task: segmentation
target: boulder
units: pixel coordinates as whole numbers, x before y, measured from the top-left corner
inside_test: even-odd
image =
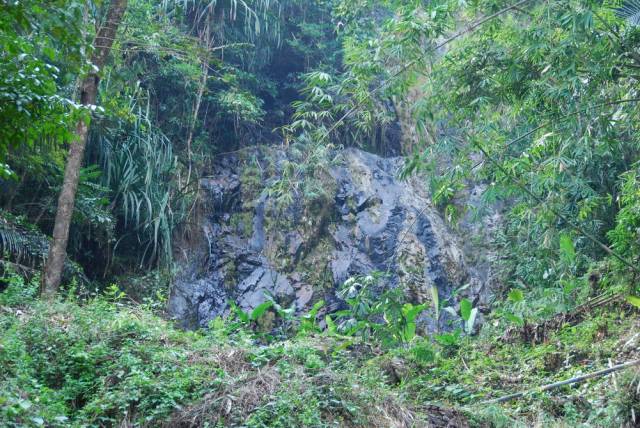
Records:
[[[298,197],[285,211],[275,209],[269,193],[247,188],[242,184],[243,162],[241,158],[227,157],[219,163],[208,177],[201,180],[201,215],[189,238],[181,242],[175,253],[182,269],[170,296],[169,312],[187,328],[204,327],[211,319],[228,312],[231,301],[248,312],[271,296],[288,307],[293,303],[300,314],[320,299],[326,300],[331,311],[345,306],[335,293],[348,277],[379,271],[384,273],[382,287],[402,287],[408,299],[416,303],[430,302],[433,295],[431,287],[436,288],[440,305],[457,307],[454,291],[467,283],[478,284],[483,279],[474,276],[475,269],[467,266],[460,241],[447,227],[430,201],[423,182],[416,178],[402,181],[397,178],[402,162],[402,158],[384,158],[351,147],[341,152],[337,164],[331,167],[324,183],[325,198],[311,204]],[[434,320],[435,311],[429,311],[421,318],[424,329],[451,328],[461,321],[442,310],[439,320]],[[286,158],[282,151],[269,156],[276,159]],[[252,201],[246,195],[260,195]]]

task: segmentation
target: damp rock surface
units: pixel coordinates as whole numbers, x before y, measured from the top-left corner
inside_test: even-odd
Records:
[[[170,296],[169,313],[186,328],[204,327],[215,317],[228,313],[231,302],[248,312],[263,302],[270,296],[286,307],[294,306],[297,313],[305,312],[316,300],[325,299],[328,312],[345,306],[337,296],[337,290],[349,277],[384,271],[380,287],[401,287],[409,300],[415,303],[429,302],[433,297],[432,286],[437,289],[440,306],[450,306],[457,310],[457,289],[480,290],[481,277],[475,275],[477,269],[465,262],[462,240],[449,229],[431,203],[420,179],[398,180],[398,173],[402,165],[401,158],[385,158],[352,148],[341,151],[337,164],[331,166],[323,185],[325,197],[308,205],[299,195],[285,211],[276,210],[270,193],[252,187],[245,178],[247,162],[233,155],[220,160],[212,172],[200,181],[201,203],[199,219],[176,245],[176,256],[182,269]],[[422,329],[455,328],[461,322],[446,311],[441,311],[436,321],[434,311],[426,311],[421,320]],[[270,159],[284,159],[284,154],[274,149]],[[475,302],[479,296],[467,295]]]

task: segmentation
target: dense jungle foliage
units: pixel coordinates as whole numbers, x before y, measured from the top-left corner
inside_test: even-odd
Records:
[[[98,70],[91,58],[104,47],[94,45],[113,0],[0,0],[0,426],[211,426],[290,427],[369,426],[640,426],[640,284],[640,93],[640,4],[636,1],[559,0],[554,2],[486,0],[128,0],[105,66]],[[464,298],[454,307],[443,307],[436,291],[430,302],[410,302],[404,290],[369,293],[385,277],[376,272],[349,279],[338,293],[347,309],[326,316],[323,300],[301,317],[271,299],[248,314],[236,307],[201,331],[181,331],[164,313],[177,268],[174,242],[188,238],[199,212],[200,182],[221,155],[277,146],[289,155],[279,169],[268,167],[259,178],[243,174],[243,186],[253,183],[285,207],[299,197],[313,201],[323,192],[321,177],[343,147],[357,147],[385,156],[404,156],[401,179],[419,179],[450,229],[475,245],[472,259],[490,263],[489,308]],[[73,210],[62,286],[53,300],[39,297],[40,276],[50,247],[66,163],[81,122],[90,127]],[[416,329],[416,317],[432,305],[437,313],[449,311],[463,320],[464,328],[422,336]],[[81,102],[84,80],[99,75],[96,105]],[[520,392],[525,394],[499,403],[488,400]],[[582,380],[577,377],[608,368],[613,371]],[[576,382],[543,390],[539,387],[570,379]]]

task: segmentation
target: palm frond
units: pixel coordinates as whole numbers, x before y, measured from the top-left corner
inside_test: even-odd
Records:
[[[0,219],[0,255],[4,258],[8,258],[17,262],[19,262],[26,258],[29,253],[28,248],[28,244],[25,236],[16,229],[4,219]]]
[[[279,0],[227,0],[223,1],[215,0],[208,1],[188,0],[163,0],[159,7],[165,14],[174,15],[180,12],[191,17],[194,28],[202,27],[209,21],[215,21],[217,27],[221,27],[228,23],[234,26],[237,22],[237,27],[243,35],[251,41],[255,41],[258,36],[265,36],[275,41],[280,41],[280,20],[275,18],[281,18],[282,8]]]
[[[640,0],[624,0],[620,6],[614,9],[617,16],[626,20],[630,25],[635,26],[640,26]]]
[[[136,236],[141,248],[140,265],[164,262],[171,260],[171,237],[176,220],[170,205],[175,191],[173,176],[177,167],[177,158],[174,154],[172,142],[150,121],[148,108],[134,106],[132,110],[136,119],[131,123],[117,123],[115,129],[105,124],[95,134],[94,150],[97,151],[96,159],[103,171],[103,184],[112,190],[112,206],[126,233],[132,233]],[[118,249],[116,244],[114,251]]]
[[[22,273],[30,275],[37,273],[43,266],[49,251],[49,238],[33,225],[18,217],[14,217],[0,210],[0,268],[21,269]],[[74,277],[81,285],[89,282],[81,266],[67,257],[64,264],[63,279],[65,283],[71,281]]]

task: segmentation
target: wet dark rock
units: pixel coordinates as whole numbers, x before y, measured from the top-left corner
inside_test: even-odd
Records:
[[[273,209],[273,202],[265,192],[242,188],[240,160],[233,158],[221,159],[212,174],[201,181],[203,205],[198,227],[192,230],[190,238],[179,244],[176,253],[183,270],[172,291],[169,304],[169,312],[186,327],[206,326],[211,319],[228,312],[231,300],[246,312],[252,310],[270,295],[283,305],[295,304],[297,312],[303,312],[319,299],[327,301],[327,310],[335,310],[345,305],[336,296],[336,290],[348,277],[379,271],[387,273],[382,280],[385,287],[401,287],[414,303],[429,302],[432,298],[431,286],[436,288],[441,306],[457,307],[453,292],[469,282],[480,290],[484,280],[476,274],[477,268],[467,266],[460,243],[446,226],[424,191],[424,184],[417,179],[401,181],[396,178],[403,161],[398,158],[384,158],[356,149],[346,149],[341,154],[341,163],[331,168],[325,187],[328,197],[312,203],[298,199],[283,213]],[[426,311],[421,320],[422,328],[430,330],[438,326],[445,329],[460,326],[460,320],[442,310],[439,321],[433,319],[434,311]],[[281,162],[285,154],[274,149],[268,156]],[[246,201],[248,194],[261,195],[254,201]]]
[[[272,269],[262,267],[258,267],[245,279],[238,285],[237,290],[239,293],[237,300],[240,308],[247,312],[251,311],[261,304],[265,302],[268,294],[272,296],[277,300],[282,301],[292,297],[294,293],[294,291],[287,277]]]
[[[302,253],[304,241],[302,236],[299,232],[295,231],[287,234],[286,240],[288,248],[288,255],[295,261],[299,260]]]

